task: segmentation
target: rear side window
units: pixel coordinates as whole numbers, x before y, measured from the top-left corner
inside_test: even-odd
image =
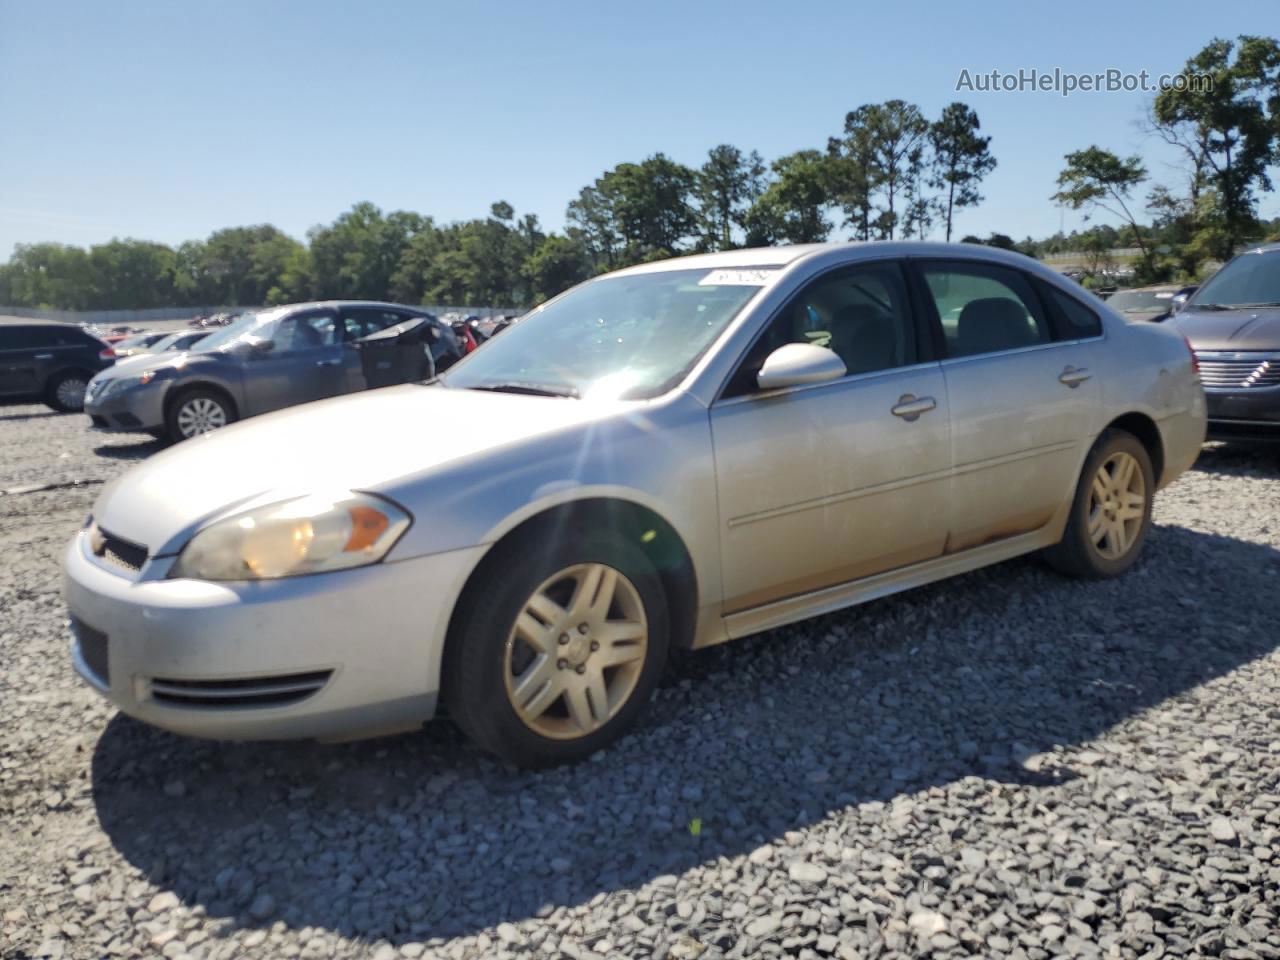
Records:
[[[0,349],[43,348],[65,346],[82,346],[86,344],[86,335],[76,327],[61,328],[56,325],[26,325],[0,326]]]
[[[360,307],[341,310],[342,339],[347,342],[358,340],[391,326],[410,319],[410,315],[387,309],[378,308]]]
[[[1049,323],[1044,315],[1029,278],[1016,270],[995,265],[967,262],[925,262],[921,267],[928,291],[936,308],[946,340],[948,357],[960,357],[1018,349],[1049,342],[1053,339]]]
[[[1060,338],[1066,340],[1082,339],[1101,336],[1102,332],[1101,321],[1097,314],[1073,297],[1047,284],[1041,284],[1040,289],[1046,293],[1048,301],[1056,311],[1060,328]]]

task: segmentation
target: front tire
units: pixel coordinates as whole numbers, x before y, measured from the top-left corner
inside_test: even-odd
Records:
[[[643,552],[617,535],[555,528],[495,548],[501,552],[483,566],[476,589],[467,591],[446,653],[444,697],[450,716],[474,742],[511,763],[529,768],[581,761],[631,728],[648,700],[665,664],[670,636],[667,605],[661,581]]]
[[[237,420],[235,408],[221,392],[203,388],[197,388],[183,392],[170,403],[166,416],[166,434],[171,442],[176,443],[227,426]]]
[[[1145,543],[1151,523],[1155,478],[1150,456],[1141,442],[1133,435],[1118,429],[1109,429],[1101,435],[1086,459],[1063,538],[1058,544],[1045,551],[1045,559],[1060,572],[1080,579],[1102,579],[1121,575],[1135,563]]]

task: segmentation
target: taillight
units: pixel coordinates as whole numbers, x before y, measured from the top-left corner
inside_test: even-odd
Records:
[[[116,354],[113,348],[108,346],[99,352],[99,358],[102,360],[115,360]]]
[[[1183,339],[1191,358],[1192,369],[1195,374],[1199,375],[1200,371],[1200,367],[1197,355],[1192,345],[1187,337],[1183,334]]]

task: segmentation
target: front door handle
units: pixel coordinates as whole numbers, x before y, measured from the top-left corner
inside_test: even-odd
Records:
[[[1059,381],[1064,384],[1073,389],[1079,386],[1079,384],[1089,379],[1091,375],[1086,368],[1078,368],[1068,365],[1059,376]]]
[[[931,397],[916,397],[912,394],[905,394],[899,398],[898,403],[891,408],[891,413],[909,422],[914,421],[922,414],[935,409],[937,405],[935,399]]]
[[[34,359],[39,360],[46,360],[53,359],[53,353],[40,353],[34,355]]]
[[[314,363],[318,367],[335,367],[340,365],[341,361],[337,359],[330,359],[326,360],[319,360]]]

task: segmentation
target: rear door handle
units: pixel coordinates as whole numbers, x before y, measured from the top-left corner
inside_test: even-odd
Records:
[[[892,414],[910,422],[918,419],[920,415],[935,409],[937,405],[935,399],[931,397],[916,397],[912,394],[905,394],[899,398],[898,403],[890,409]]]
[[[335,367],[340,365],[341,361],[336,359],[331,359],[327,360],[319,360],[314,363],[318,367]]]
[[[1068,365],[1059,376],[1059,381],[1069,387],[1074,389],[1081,383],[1089,379],[1091,375],[1086,368],[1078,368]]]
[[[53,359],[53,353],[38,353],[40,354],[35,354],[33,358],[39,360],[44,360]]]

